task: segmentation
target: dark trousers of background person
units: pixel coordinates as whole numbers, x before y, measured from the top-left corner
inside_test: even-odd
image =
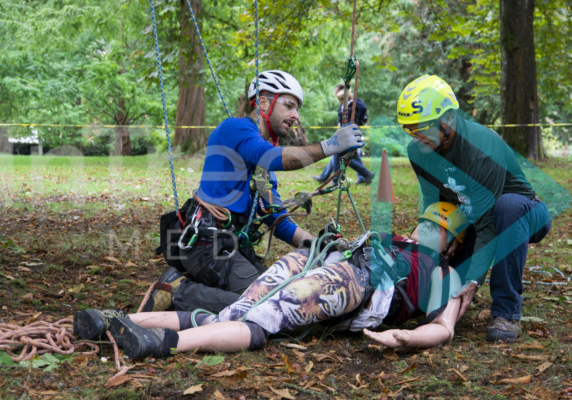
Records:
[[[360,182],[364,182],[368,180],[372,173],[365,167],[362,160],[360,155],[350,161],[349,167],[353,169],[357,172],[358,180]],[[319,177],[320,181],[325,181],[333,173],[337,172],[340,168],[339,155],[335,155],[331,157],[329,162],[325,169],[322,172]],[[333,182],[337,182],[337,178],[336,180]]]
[[[221,280],[209,286],[200,282],[200,271],[213,260],[213,244],[209,243],[203,244],[198,243],[189,250],[180,251],[184,267],[192,277],[183,280],[173,300],[176,311],[192,311],[199,308],[207,310],[217,314],[225,308],[236,301],[240,296],[266,269],[256,256],[251,246],[236,252],[233,256],[225,261],[221,273]]]
[[[497,244],[495,258],[490,277],[490,290],[492,299],[491,316],[501,317],[510,320],[521,320],[523,285],[522,281],[529,243],[538,243],[544,238],[551,228],[551,222],[546,205],[537,198],[531,200],[521,195],[509,193],[501,196],[496,200],[493,218],[497,237]],[[467,232],[460,254],[451,261],[450,265],[455,269],[468,260],[473,254],[476,237],[475,230],[471,227]]]

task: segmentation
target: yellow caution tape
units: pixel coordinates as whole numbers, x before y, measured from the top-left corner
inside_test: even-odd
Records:
[[[0,126],[9,126],[32,127],[63,127],[86,128],[96,129],[97,128],[114,128],[118,127],[137,128],[147,128],[164,129],[164,126],[136,125],[74,125],[52,124],[28,124],[6,123],[0,123]],[[511,124],[485,125],[488,127],[551,127],[555,126],[558,127],[572,126],[572,123],[555,123],[553,124]],[[172,128],[185,129],[215,129],[217,126],[175,126]],[[360,129],[385,128],[387,129],[392,128],[399,128],[399,125],[388,125],[384,126],[361,126]],[[304,129],[338,129],[338,126],[310,126],[308,127],[304,127]]]

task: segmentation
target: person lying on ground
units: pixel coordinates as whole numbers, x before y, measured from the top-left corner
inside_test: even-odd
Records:
[[[202,308],[217,313],[235,301],[266,269],[254,252],[251,234],[257,229],[250,229],[240,236],[240,246],[236,250],[235,243],[212,235],[213,230],[223,227],[236,234],[250,224],[254,215],[269,216],[261,222],[268,225],[278,223],[274,230],[275,237],[297,248],[301,241],[314,239],[313,235],[297,225],[289,218],[278,220],[285,210],[268,214],[269,205],[282,205],[275,171],[297,170],[324,158],[364,146],[361,134],[356,124],[339,128],[332,137],[319,143],[303,146],[276,147],[280,137],[285,137],[293,124],[300,120],[299,111],[303,103],[303,90],[296,78],[281,70],[263,71],[251,81],[248,93],[250,103],[255,109],[246,118],[229,118],[220,123],[210,135],[207,143],[205,160],[199,187],[193,197],[187,201],[180,211],[161,216],[161,244],[156,254],[163,254],[169,266],[158,281],[169,290],[155,289],[142,311],[162,311],[174,306],[174,310],[191,310]],[[181,236],[180,231],[186,228],[189,234]],[[261,115],[258,122],[256,107]]]
[[[85,339],[93,339],[103,334],[107,328],[129,358],[164,357],[174,353],[194,350],[222,352],[232,352],[244,349],[255,350],[264,346],[267,335],[297,329],[314,323],[327,321],[337,329],[362,330],[373,339],[387,346],[432,347],[452,340],[456,318],[459,311],[460,299],[452,299],[452,294],[462,286],[454,270],[449,269],[445,256],[449,245],[455,238],[462,243],[464,232],[458,229],[466,225],[465,216],[456,206],[446,203],[436,203],[422,215],[420,223],[409,239],[388,234],[367,233],[351,244],[356,248],[349,252],[332,251],[316,268],[303,273],[306,265],[313,261],[312,251],[297,250],[284,256],[256,280],[235,303],[227,307],[219,315],[197,312],[148,312],[127,315],[124,311],[109,310],[101,311],[93,309],[77,312],[74,319],[74,331]],[[364,328],[375,328],[383,324],[400,322],[420,313],[423,308],[428,315],[415,330],[393,330],[381,333],[375,333]],[[327,254],[325,249],[319,256]]]

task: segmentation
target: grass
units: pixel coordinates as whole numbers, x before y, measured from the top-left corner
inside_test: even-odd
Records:
[[[102,363],[102,357],[114,358],[108,346],[84,365],[81,357],[50,372],[0,366],[0,398],[19,399],[38,392],[55,391],[58,398],[183,398],[183,391],[193,385],[202,385],[202,390],[191,398],[211,398],[217,390],[228,398],[265,398],[278,397],[269,387],[280,390],[286,382],[303,387],[331,369],[332,373],[321,382],[328,387],[311,385],[331,397],[372,399],[395,398],[401,393],[408,398],[498,398],[521,397],[550,399],[563,395],[571,385],[572,293],[569,286],[525,285],[523,315],[538,318],[524,323],[521,342],[504,346],[486,344],[484,334],[488,321],[485,315],[491,303],[488,287],[483,287],[468,314],[458,325],[452,345],[429,350],[397,352],[397,361],[374,345],[360,352],[367,342],[361,334],[331,333],[317,326],[302,342],[309,350],[298,352],[271,342],[264,351],[222,355],[225,361],[215,366],[193,366],[186,358],[203,358],[199,355],[187,354],[164,360],[148,360],[132,370],[139,376],[115,388],[104,389],[105,382],[113,373],[113,362]],[[158,216],[173,209],[168,159],[163,156],[84,158],[80,160],[0,155],[0,241],[13,240],[14,245],[0,250],[0,323],[21,323],[41,311],[40,319],[55,321],[87,308],[116,307],[135,312],[147,288],[164,270],[166,263],[152,251],[158,244]],[[572,275],[572,212],[568,208],[553,221],[553,229],[542,243],[530,247],[527,266],[539,266],[541,271],[555,273],[554,266],[568,276]],[[399,234],[408,233],[416,223],[419,198],[416,180],[407,159],[392,159],[392,177],[395,194],[392,231]],[[317,186],[311,177],[326,165],[323,161],[300,171],[278,173],[280,191],[284,199]],[[198,156],[174,159],[180,205],[199,183],[202,159]],[[316,197],[311,217],[296,220],[299,225],[315,234],[335,215],[337,195]],[[572,187],[572,159],[551,159],[536,164],[542,171],[568,190]],[[371,205],[377,187],[351,187],[366,226],[372,226]],[[353,238],[361,232],[348,201],[344,198],[341,220],[345,237]],[[237,370],[241,365],[249,368],[246,378],[217,380],[213,376],[216,372]],[[275,239],[267,264],[291,250],[287,245]],[[289,374],[282,367],[270,368],[282,362],[281,353],[289,358],[297,372]],[[556,278],[527,271],[524,279],[531,281]],[[317,361],[316,354],[335,354],[341,361]],[[532,375],[531,383],[502,383],[503,379],[523,378]],[[21,299],[28,293],[33,293],[34,301],[28,305]],[[379,170],[379,160],[366,160],[375,171]],[[319,397],[300,392],[295,397],[302,399]],[[541,373],[536,369],[546,362],[552,364]],[[402,374],[397,373],[415,363],[417,367]],[[523,347],[538,342],[545,349]],[[540,356],[542,361],[519,356]],[[258,254],[264,254],[264,242],[258,249]],[[133,262],[137,267],[125,267],[127,262]],[[468,382],[463,381],[454,370],[458,371]]]

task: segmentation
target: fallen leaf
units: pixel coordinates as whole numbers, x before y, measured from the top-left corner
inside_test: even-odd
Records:
[[[4,273],[5,277],[10,280],[14,280],[15,278],[11,275],[7,273]]]
[[[226,398],[218,389],[214,392],[213,396],[215,399],[222,400],[228,400],[227,396]]]
[[[128,261],[125,265],[125,267],[137,267],[137,264],[134,263],[130,261]]]
[[[208,378],[209,380],[224,381],[237,381],[246,378],[248,374],[248,369],[245,367],[240,367],[235,370],[230,370],[217,373],[209,376]]]
[[[398,372],[397,373],[398,375],[403,374],[414,369],[418,366],[416,362],[413,362],[413,363],[405,368]]]
[[[398,355],[396,354],[394,349],[392,348],[386,348],[383,352],[382,354],[385,359],[391,360],[395,361],[399,359]]]
[[[29,294],[24,295],[22,299],[24,303],[29,304],[31,304],[33,301],[33,294],[31,293],[27,293]]]
[[[393,385],[391,386],[403,385],[412,382],[417,381],[421,378],[417,377],[415,378],[404,380],[390,385]],[[400,391],[404,388],[402,387],[399,391]],[[409,386],[408,384],[407,386]]]
[[[468,382],[468,379],[457,370],[454,368],[450,369],[447,371],[452,371],[460,380],[464,382]]]
[[[470,369],[469,368],[467,365],[464,365],[460,367],[459,371],[462,373]]]
[[[549,357],[549,355],[513,355],[513,357],[514,357],[521,360],[530,361],[544,361],[548,359]]]
[[[331,368],[329,368],[317,374],[316,375],[319,381],[325,381],[329,375],[330,375],[335,371]]]
[[[521,345],[515,347],[515,349],[524,350],[534,349],[537,350],[546,350],[546,349],[542,344],[537,341],[535,341],[531,343],[525,343]]]
[[[296,397],[290,394],[289,390],[287,388],[281,389],[275,389],[270,386],[268,386],[272,392],[273,392],[278,395],[280,399],[285,398],[285,399],[294,400],[296,399]]]
[[[32,267],[35,266],[39,266],[43,264],[41,263],[27,262],[24,261],[20,263],[26,266]]]
[[[25,272],[31,272],[31,270],[30,269],[26,267],[18,266],[17,269],[18,271]]]
[[[337,360],[332,357],[328,355],[322,354],[313,354],[313,356],[318,362],[327,361],[331,361],[336,362],[339,360]]]
[[[543,363],[542,364],[535,368],[538,372],[538,374],[540,374],[553,365],[553,363],[547,361]]]
[[[115,376],[111,378],[106,382],[105,387],[108,388],[118,386],[134,378],[130,375],[121,375],[119,376]]]
[[[482,310],[478,315],[478,319],[482,320],[486,319],[490,317],[491,310]]]
[[[286,367],[286,372],[289,374],[293,374],[297,372],[287,356],[285,354],[281,353],[280,354],[282,359]]]
[[[309,349],[308,348],[303,346],[289,343],[287,344],[281,344],[288,348],[296,349],[305,351]]]
[[[113,262],[118,264],[122,264],[120,263],[122,262],[117,259],[113,257],[105,256],[107,257],[103,257],[103,260],[110,261],[108,262]]]
[[[301,352],[301,351],[296,350],[292,350],[293,353],[295,354],[296,358],[303,360],[304,359],[306,354]]]
[[[195,385],[188,388],[183,392],[183,395],[187,395],[196,393],[202,391],[202,385],[204,384],[198,384],[200,385]]]
[[[314,365],[312,361],[309,361],[305,370],[306,370],[307,374],[308,372],[309,374],[312,369]]]
[[[80,293],[85,289],[85,285],[82,283],[81,283],[69,289],[69,292],[75,293],[79,294]]]
[[[80,355],[73,357],[73,362],[79,366],[79,367],[83,368],[87,367],[89,359],[88,356],[84,355]]]
[[[532,380],[532,375],[529,375],[522,377],[514,379],[514,378],[503,379],[497,382],[492,382],[490,383],[497,384],[514,384],[512,385],[519,384],[527,384],[531,382]]]

